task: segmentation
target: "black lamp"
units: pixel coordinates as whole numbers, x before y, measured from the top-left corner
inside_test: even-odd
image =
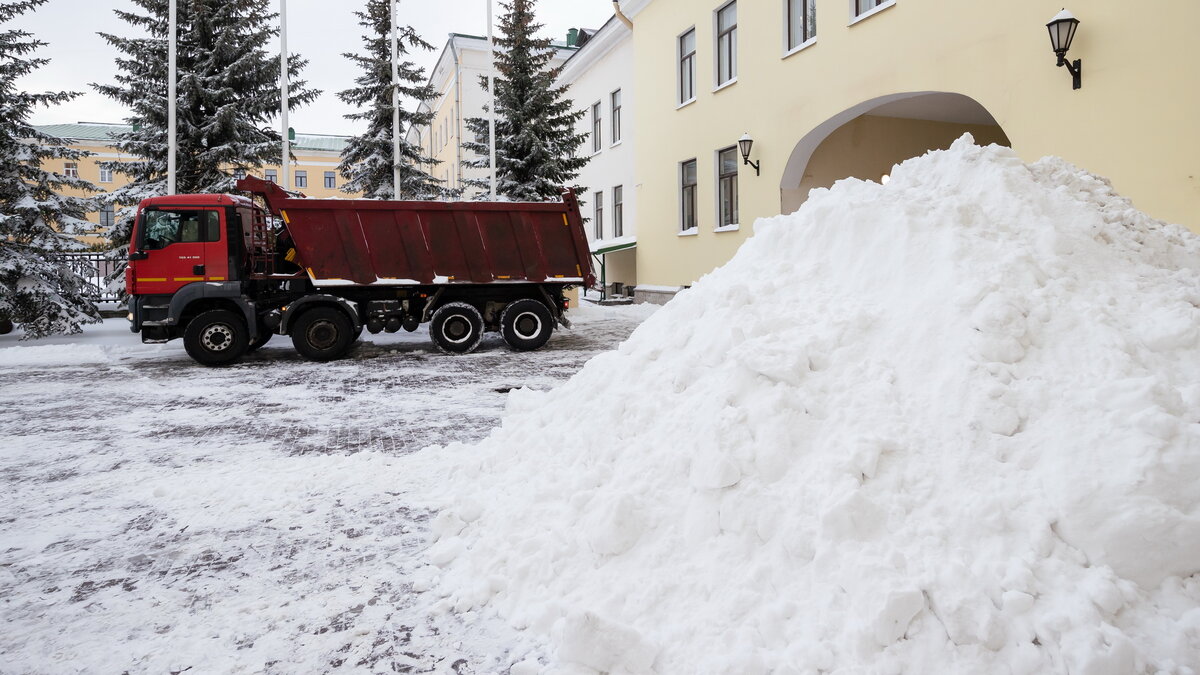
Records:
[[[1071,13],[1064,8],[1061,12],[1056,15],[1047,25],[1053,50],[1057,56],[1057,66],[1065,66],[1071,74],[1073,79],[1073,89],[1081,89],[1081,59],[1071,62],[1066,59],[1066,54],[1070,47],[1079,22]]]
[[[760,175],[760,162],[750,162],[749,157],[754,141],[747,132],[738,141],[739,148],[745,165],[751,166],[756,170],[756,175]]]

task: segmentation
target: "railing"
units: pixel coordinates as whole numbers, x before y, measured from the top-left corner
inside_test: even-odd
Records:
[[[122,299],[119,292],[110,291],[106,280],[117,268],[118,262],[107,257],[107,252],[64,252],[57,254],[67,260],[75,273],[94,291],[96,302],[118,302]]]

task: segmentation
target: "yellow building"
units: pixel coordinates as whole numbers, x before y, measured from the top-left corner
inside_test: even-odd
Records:
[[[94,153],[78,161],[54,160],[61,165],[44,167],[68,175],[73,175],[89,181],[108,192],[129,183],[128,177],[101,167],[106,162],[136,159],[119,151],[111,145],[113,135],[130,130],[128,125],[81,122],[77,124],[61,124],[37,126],[37,130],[66,141],[71,148]],[[345,136],[297,134],[291,146],[293,160],[290,167],[292,188],[314,198],[336,197],[349,198],[360,195],[342,192],[341,187],[345,181],[337,170],[341,152],[350,138]],[[89,214],[89,219],[98,226],[85,241],[90,244],[100,243],[112,222],[114,213],[110,207],[101,212]],[[280,165],[263,166],[259,174],[271,181],[279,180]]]
[[[1026,162],[1054,154],[1112,180],[1114,187],[1151,216],[1200,230],[1200,67],[1190,53],[1193,27],[1200,23],[1200,4],[1192,0],[1163,0],[1152,4],[1094,0],[1073,7],[1080,22],[1066,60],[1082,59],[1081,87],[1075,90],[1067,68],[1057,67],[1046,25],[1061,10],[1061,0],[1002,3],[902,0],[623,0],[619,6],[632,19],[638,101],[633,116],[638,130],[638,298],[661,301],[731,257],[758,218],[794,211],[812,190],[848,176],[879,181],[896,163],[934,148],[943,148],[967,130],[981,143],[1009,144]],[[737,141],[746,134],[755,141],[749,157],[762,171],[743,163]]]

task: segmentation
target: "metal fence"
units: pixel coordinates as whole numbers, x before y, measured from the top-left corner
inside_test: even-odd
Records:
[[[117,268],[118,262],[108,258],[106,252],[92,252],[65,252],[58,254],[68,260],[73,270],[78,275],[94,290],[96,301],[101,302],[119,302],[121,298],[121,293],[110,291],[106,280]]]

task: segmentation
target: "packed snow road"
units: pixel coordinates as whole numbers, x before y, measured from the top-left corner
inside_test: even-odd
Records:
[[[522,658],[508,650],[510,628],[480,618],[433,611],[436,602],[411,575],[426,544],[428,514],[410,506],[401,486],[402,456],[427,445],[481,439],[497,424],[510,388],[549,388],[574,374],[591,356],[618,345],[650,311],[640,307],[578,310],[574,331],[560,331],[543,351],[516,354],[491,337],[471,356],[440,355],[424,334],[368,336],[346,360],[321,365],[301,360],[283,337],[231,368],[207,369],[192,363],[179,344],[142,346],[121,320],[110,320],[78,337],[19,343],[16,334],[0,337],[0,619],[0,672],[329,672],[344,669],[373,672],[492,672]]]

